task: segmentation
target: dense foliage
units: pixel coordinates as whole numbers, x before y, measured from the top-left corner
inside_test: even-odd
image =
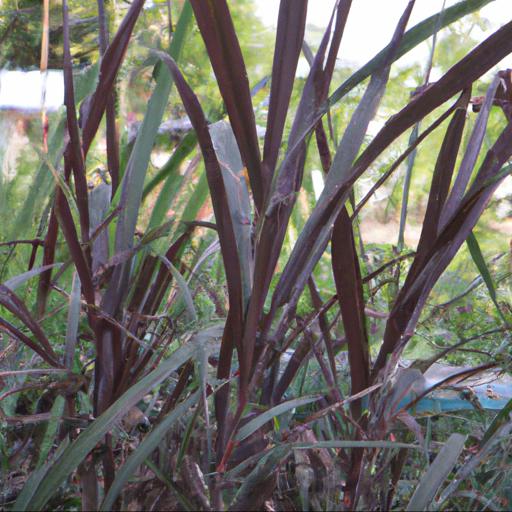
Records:
[[[0,66],[61,68],[64,75],[64,108],[39,115],[0,111],[2,127],[14,131],[12,141],[1,146],[0,207],[0,391],[1,506],[14,510],[64,509],[267,510],[507,509],[512,498],[509,472],[512,423],[510,249],[506,238],[511,199],[499,190],[512,169],[512,72],[495,67],[512,51],[512,21],[491,33],[478,11],[493,0],[462,0],[411,28],[408,22],[416,1],[409,0],[388,45],[361,69],[343,68],[336,62],[353,1],[339,0],[321,37],[308,46],[307,0],[281,0],[275,39],[256,17],[250,0],[133,1],[129,3],[6,1],[2,8]],[[398,65],[401,56],[427,41],[431,52],[426,64]],[[306,77],[296,75],[301,58],[311,67]],[[475,26],[486,34],[481,42],[472,38]]]

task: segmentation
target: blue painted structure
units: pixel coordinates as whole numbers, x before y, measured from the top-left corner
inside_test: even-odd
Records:
[[[512,398],[512,378],[501,370],[496,369],[453,383],[437,388],[416,403],[409,411],[413,414],[436,414],[462,410],[473,410],[479,407],[486,410],[501,410]],[[423,391],[450,376],[459,373],[463,368],[440,364],[436,363],[424,373],[425,379],[421,386],[417,387],[400,402],[400,406],[405,406]],[[473,405],[472,400],[478,403]]]

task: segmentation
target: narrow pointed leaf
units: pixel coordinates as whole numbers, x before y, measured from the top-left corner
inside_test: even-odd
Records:
[[[425,217],[426,221],[423,225],[417,250],[418,257],[415,261],[419,261],[422,256],[428,249],[434,241],[437,236],[440,229],[440,221],[441,215],[449,190],[465,125],[466,117],[466,110],[469,98],[469,89],[460,99],[457,103],[459,105],[452,118],[445,134],[441,148],[438,155],[430,189]],[[415,266],[412,267],[411,272],[415,271]]]
[[[421,479],[412,497],[407,506],[407,511],[427,510],[439,489],[456,464],[465,444],[466,436],[454,432],[449,438],[443,446],[437,456]]]
[[[17,296],[17,295],[4,285],[0,284],[0,305],[7,309],[20,320],[22,321],[27,328],[31,331],[38,341],[39,344],[45,354],[44,358],[48,360],[49,358],[51,366],[62,367],[48,339],[39,325],[30,313],[22,301]],[[7,321],[0,317],[3,325],[7,327],[10,325]],[[28,338],[23,334],[22,341]]]
[[[476,179],[460,205],[450,220],[423,257],[415,272],[409,274],[396,300],[386,325],[383,344],[373,368],[374,377],[383,367],[389,355],[399,343],[402,347],[410,338],[426,300],[435,283],[451,261],[474,227],[493,193],[507,174],[499,173],[503,166],[512,153],[510,142],[512,135],[512,124],[509,124],[503,131],[494,145],[488,152],[478,172]],[[407,336],[403,335],[407,328]]]
[[[482,278],[499,315],[506,324],[507,322],[497,300],[496,291],[494,283],[488,267],[483,256],[480,246],[473,232],[471,232],[466,241],[469,250],[472,258],[479,271]]]
[[[89,206],[90,228],[91,229],[90,236],[93,237],[92,242],[92,272],[95,273],[103,265],[107,262],[109,254],[109,231],[105,228],[94,237],[95,231],[99,228],[108,216],[110,207],[110,200],[112,192],[112,186],[105,183],[101,183],[89,192]]]
[[[361,440],[334,440],[330,441],[320,441],[313,443],[292,443],[292,449],[318,449],[325,448],[329,449],[344,448],[356,448],[379,449],[401,449],[403,448],[420,450],[423,447],[413,444],[385,441]]]
[[[126,413],[134,405],[155,386],[159,384],[194,355],[196,350],[194,343],[190,343],[175,351],[170,358],[149,374],[134,385],[117,400],[67,447],[58,462],[53,464],[41,481],[28,506],[33,510],[39,510],[43,509],[53,494],[63,482],[78,466],[87,455],[105,435],[114,428],[116,424]]]
[[[57,368],[61,367],[57,357],[49,351],[47,351],[47,348],[39,343],[34,341],[0,315],[0,328],[5,332],[7,332],[37,353],[43,360],[51,366]],[[0,305],[3,305],[1,301],[0,300]]]
[[[218,233],[226,276],[229,302],[229,309],[220,350],[217,377],[222,380],[230,378],[232,355],[236,345],[239,361],[243,361],[242,328],[244,316],[241,268],[237,250],[236,239],[230,214],[228,201],[221,170],[210,135],[206,119],[197,98],[186,82],[174,61],[166,55],[159,53],[161,58],[173,74],[177,88],[196,133],[203,156]],[[217,447],[218,462],[222,460],[228,433],[226,429],[230,388],[228,383],[215,394],[215,405],[218,428]],[[247,371],[241,367],[241,390],[240,399],[246,401],[246,390],[249,376]]]
[[[192,151],[197,143],[197,138],[194,132],[187,133],[178,145],[169,159],[159,170],[151,180],[146,184],[141,198],[144,199],[163,181],[176,174],[181,164]]]
[[[136,448],[119,470],[113,483],[103,501],[99,510],[110,510],[125,485],[137,469],[151,454],[158,446],[169,430],[176,422],[182,420],[190,408],[198,402],[200,395],[200,391],[196,391],[193,395],[180,404],[172,411],[163,418],[144,439],[140,445]]]
[[[329,23],[314,60],[299,103],[288,141],[288,149],[284,160],[281,164],[277,174],[264,217],[260,217],[260,222],[255,259],[253,290],[248,308],[243,341],[245,358],[241,363],[242,367],[248,369],[255,365],[253,358],[257,332],[260,327],[262,313],[273,274],[277,264],[285,237],[289,220],[301,185],[306,157],[307,144],[304,135],[304,128],[310,125],[315,116],[320,105],[326,98],[334,67],[325,63],[332,63],[338,51],[351,1],[343,1],[335,5]],[[336,27],[331,33],[334,22]],[[267,318],[271,318],[273,314],[269,314]],[[244,370],[242,375],[248,372]],[[267,328],[263,325],[262,330]]]
[[[233,228],[236,240],[242,278],[243,304],[246,308],[252,288],[252,272],[253,268],[252,245],[252,217],[250,197],[245,175],[246,169],[243,165],[234,134],[228,122],[220,121],[209,126],[210,134],[221,169],[227,196]]]
[[[70,46],[69,17],[67,0],[63,0],[62,4],[63,22],[63,46],[64,60],[63,64],[64,82],[64,103],[66,108],[67,120],[66,126],[69,137],[69,143],[64,154],[64,158],[67,166],[73,170],[74,181],[81,228],[82,241],[87,242],[89,238],[89,223],[88,190],[85,169],[75,105],[75,99],[72,64]]]
[[[33,471],[25,482],[22,490],[18,496],[12,510],[21,511],[30,510],[30,502],[40,483],[52,466],[60,457],[69,443],[69,439],[67,436],[61,443],[49,461],[44,464],[40,467]]]
[[[116,252],[124,251],[132,247],[143,191],[145,178],[152,148],[164,113],[173,82],[172,75],[163,67],[158,73],[156,87],[149,101],[143,122],[139,131],[124,174],[122,183],[118,190],[116,198],[122,208],[117,225],[115,239],[115,248]],[[120,265],[114,272],[115,276],[105,294],[104,305],[112,315],[116,312],[127,294],[128,278],[128,269],[126,265]],[[185,2],[171,43],[169,52],[176,58],[180,56],[190,24],[192,12],[189,2]],[[107,59],[108,51],[106,52],[103,62]]]
[[[500,80],[499,74],[494,79],[487,91],[485,99],[482,105],[470,137],[468,141],[465,153],[456,176],[455,181],[443,209],[441,217],[441,227],[445,224],[460,203],[463,197],[470,179],[483,143],[486,132],[487,124],[491,109]]]
[[[308,0],[281,0],[280,4],[273,63],[271,88],[264,146],[263,167],[267,187],[269,185],[277,160],[295,77],[297,65],[303,42]]]
[[[314,210],[302,232],[276,288],[273,301],[276,307],[281,306],[290,300],[292,304],[296,303],[314,267],[324,250],[330,238],[331,227],[340,213],[347,198],[333,204],[321,224],[315,225],[318,220],[318,214],[327,213],[326,204],[341,184],[349,181],[354,161],[361,147],[370,122],[375,115],[385,90],[390,71],[390,67],[405,30],[414,2],[409,2],[397,25],[387,54],[381,65],[374,73],[362,98],[352,116],[334,156],[331,167],[325,181],[325,186]],[[302,255],[310,260],[308,266],[303,263],[298,266],[294,259],[303,248],[301,242],[310,245],[308,253]],[[314,236],[309,230],[310,226],[315,230]],[[346,191],[348,196],[349,186]],[[312,249],[311,245],[317,246]]]
[[[73,364],[75,356],[75,352],[80,318],[81,305],[80,301],[81,297],[81,288],[80,281],[76,272],[73,276],[71,293],[69,299],[69,305],[66,330],[66,337],[64,355],[64,359],[65,367],[71,371],[73,371]]]
[[[39,457],[37,465],[39,469],[45,462],[55,440],[58,430],[60,420],[64,413],[65,399],[62,395],[58,395],[55,400],[52,406],[50,420],[48,421],[39,451]]]
[[[265,454],[252,471],[244,478],[243,483],[236,494],[232,503],[229,508],[230,511],[261,510],[263,503],[267,497],[263,494],[263,490],[269,487],[264,485],[270,476],[275,473],[276,468],[280,463],[286,459],[291,452],[291,445],[280,445]]]
[[[503,425],[511,421],[510,416],[512,412],[512,400],[510,400],[505,406],[494,418],[481,440],[480,445],[482,446],[486,445],[489,441]]]
[[[124,212],[120,219],[119,225],[116,236],[116,250],[125,250],[131,245],[136,223],[144,186],[144,180],[155,138],[159,128],[173,83],[172,75],[164,67],[159,70],[155,89],[149,101],[148,106],[126,169],[124,174],[120,199],[120,205],[124,207]],[[185,2],[169,51],[173,58],[178,59],[181,53],[190,24],[192,13],[189,2]]]
[[[217,0],[213,2],[200,0],[191,0],[194,14],[202,36],[223,98],[240,151],[242,159],[248,170],[249,178],[257,209],[261,210],[263,203],[264,186],[261,168],[259,145],[247,73],[239,43],[226,0]]]
[[[174,77],[178,91],[197,135],[205,163],[207,177],[221,245],[226,274],[231,311],[238,318],[239,326],[241,326],[242,310],[242,287],[240,266],[235,236],[229,208],[229,204],[220,166],[209,131],[206,119],[197,98],[186,82],[174,61],[168,55],[158,52],[160,57],[168,67]]]
[[[61,266],[61,263],[56,263],[54,264],[41,266],[13,277],[5,281],[3,285],[13,291],[17,288],[22,285],[30,279],[50,269]]]
[[[369,346],[366,325],[365,307],[361,274],[351,220],[345,207],[334,225],[331,245],[332,249],[332,267],[348,348],[348,358],[350,367],[351,385],[351,394],[355,394],[369,387],[370,362],[369,357]],[[352,403],[353,417],[358,418],[361,413],[361,401]]]
[[[239,442],[244,440],[274,418],[298,407],[318,401],[321,397],[319,396],[312,396],[308,397],[304,397],[290,400],[277,405],[266,411],[260,414],[240,428],[235,437],[235,440]]]
[[[118,72],[124,58],[128,44],[130,40],[133,29],[143,7],[145,0],[133,0],[127,13],[121,23],[116,34],[112,40],[101,60],[99,75],[99,79],[96,90],[88,103],[87,111],[83,122],[82,145],[84,155],[87,155],[89,148],[96,133],[103,115]]]
[[[192,321],[197,321],[198,317],[194,305],[192,295],[186,281],[180,273],[168,259],[162,256],[161,259],[169,270],[178,284],[182,294],[190,317]]]

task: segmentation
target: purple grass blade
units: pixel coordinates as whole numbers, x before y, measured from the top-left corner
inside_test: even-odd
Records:
[[[188,85],[174,61],[167,55],[160,52],[159,56],[168,67],[174,77],[176,85],[188,115],[197,134],[199,145],[203,154],[212,203],[214,211],[227,281],[229,302],[230,306],[221,344],[217,374],[219,379],[228,379],[230,375],[232,353],[236,345],[240,364],[240,393],[239,398],[242,409],[247,401],[247,387],[249,379],[247,368],[243,366],[243,355],[245,348],[241,345],[243,320],[242,287],[242,279],[234,230],[231,219],[226,191],[221,170],[210,135],[207,122],[201,107],[195,95]],[[218,462],[222,461],[229,430],[228,421],[229,385],[224,385],[216,395],[215,403],[219,432],[217,447]]]
[[[448,194],[465,125],[467,112],[466,111],[470,95],[470,89],[458,100],[458,107],[453,116],[445,135],[436,163],[432,180],[422,231],[417,249],[417,256],[410,270],[413,274],[418,263],[433,244],[440,229],[440,219]]]
[[[434,285],[469,235],[476,224],[492,195],[505,176],[500,176],[499,172],[512,153],[512,123],[508,124],[487,154],[478,172],[477,178],[463,200],[424,257],[421,269],[408,276],[396,300],[388,320],[382,346],[372,371],[372,379],[377,378],[378,372],[385,367],[389,355],[393,353],[393,362],[397,359],[401,351],[412,335],[422,309]]]
[[[264,184],[261,166],[261,160],[255,120],[246,68],[236,33],[226,0],[216,0],[212,2],[200,0],[191,0],[192,5],[197,23],[202,36],[228,113],[232,128],[236,138],[243,161],[247,168],[257,210],[262,211],[264,197]]]
[[[107,153],[107,160],[109,173],[111,177],[112,189],[112,198],[118,187],[120,178],[119,173],[119,136],[116,121],[116,111],[115,107],[116,101],[116,90],[114,84],[106,105],[106,131]],[[108,17],[105,8],[105,4],[104,0],[98,0],[99,38],[101,56],[103,57],[108,47],[109,40],[108,21]]]
[[[369,387],[369,346],[366,325],[365,306],[362,281],[359,263],[352,227],[352,223],[346,208],[344,207],[334,226],[331,243],[332,253],[332,265],[334,277],[345,333],[347,339],[351,381],[351,394],[356,394]],[[354,401],[351,405],[353,415],[357,420],[361,415],[361,401]]]
[[[53,366],[62,367],[62,366],[48,339],[39,325],[27,309],[23,302],[18,298],[16,294],[7,287],[0,283],[0,304],[8,310],[20,320],[34,335],[38,341],[38,344],[33,343],[30,345],[27,341],[28,337],[15,335],[37,352],[48,362]],[[8,322],[5,319],[2,325],[13,332]]]
[[[489,37],[449,70],[442,78],[416,97],[396,115],[392,116],[348,171],[343,175],[339,181],[325,188],[326,192],[323,201],[318,203],[300,235],[278,284],[276,298],[277,304],[283,304],[290,300],[291,295],[300,294],[312,270],[324,251],[330,237],[325,232],[325,227],[330,226],[341,207],[347,199],[353,184],[371,164],[388,146],[408,129],[458,92],[468,87],[478,78],[512,51],[512,22],[509,22]]]
[[[63,47],[64,59],[63,63],[64,83],[64,103],[66,108],[67,122],[67,129],[70,139],[64,155],[66,163],[73,171],[77,205],[80,219],[81,236],[82,242],[86,243],[89,239],[89,224],[88,191],[84,161],[81,145],[79,129],[75,106],[75,100],[70,45],[69,22],[69,17],[67,0],[63,0],[62,5],[63,27]]]
[[[279,170],[265,215],[261,222],[260,235],[256,250],[253,291],[249,305],[245,327],[243,342],[247,366],[256,367],[257,359],[253,361],[258,327],[262,332],[262,338],[266,335],[269,325],[260,326],[263,308],[273,274],[279,257],[297,192],[301,185],[306,153],[306,143],[304,139],[299,140],[305,126],[309,126],[318,109],[326,97],[328,85],[332,79],[331,69],[324,70],[325,61],[330,62],[330,55],[338,50],[350,4],[346,1],[336,5],[316,55],[300,101],[289,138],[288,147],[296,148],[291,155],[289,150]],[[331,30],[336,19],[336,24],[332,35]]]
[[[90,146],[98,128],[104,112],[118,72],[124,58],[128,44],[130,40],[133,29],[143,7],[145,0],[133,0],[129,9],[119,27],[118,31],[108,47],[101,61],[98,85],[89,103],[85,119],[82,125],[83,126],[82,141],[84,155],[87,155]]]
[[[501,80],[498,74],[488,89],[470,138],[467,144],[467,148],[456,176],[455,181],[442,211],[440,221],[440,229],[450,217],[460,203],[463,197],[469,182],[479,154],[483,143],[491,108],[492,107],[496,92]]]
[[[297,65],[303,42],[308,0],[281,0],[279,12],[272,72],[272,77],[267,124],[264,146],[263,169],[267,189],[272,178],[277,161],[290,100],[296,73]]]

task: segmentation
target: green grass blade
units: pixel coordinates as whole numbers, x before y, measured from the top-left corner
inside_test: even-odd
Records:
[[[321,396],[312,396],[308,397],[304,397],[287,401],[280,404],[264,412],[244,425],[238,432],[235,438],[236,441],[240,442],[249,436],[265,424],[274,418],[286,412],[298,407],[312,403],[319,400]]]
[[[10,231],[8,235],[8,239],[12,239],[17,238],[29,232],[33,225],[33,221],[36,216],[40,214],[43,207],[43,202],[51,195],[54,183],[53,177],[44,160],[41,159],[40,164],[34,175],[25,200],[20,204]],[[59,119],[50,132],[48,146],[48,157],[56,166],[62,157],[61,147],[64,138],[65,114],[59,114]],[[2,211],[2,216],[6,213]]]
[[[191,320],[195,322],[198,318],[193,301],[192,295],[187,283],[181,274],[171,262],[166,258],[160,255],[160,258],[171,273],[176,281],[180,289],[182,295],[189,315]]]
[[[12,277],[4,282],[3,285],[10,289],[11,291],[15,291],[19,287],[30,279],[51,268],[58,267],[62,265],[61,263],[54,263],[56,264],[46,265],[42,266],[23,273]]]
[[[171,74],[165,66],[160,66],[154,91],[149,101],[147,109],[124,174],[119,197],[120,203],[123,209],[119,219],[116,235],[116,252],[124,250],[131,246],[143,194],[144,182],[151,153],[166,106],[173,82]],[[178,60],[185,41],[185,37],[191,24],[192,10],[189,2],[185,2],[172,41],[169,52],[174,59]]]
[[[448,439],[428,469],[423,475],[407,507],[406,511],[427,510],[440,487],[454,467],[464,447],[466,436],[454,432]]]
[[[37,468],[41,468],[44,464],[50,451],[58,431],[59,423],[61,418],[64,413],[65,398],[59,394],[56,398],[52,407],[50,419],[47,424],[45,433],[41,444]]]
[[[181,441],[179,450],[177,455],[176,462],[176,471],[179,472],[181,468],[181,465],[186,454],[191,441],[195,426],[201,411],[201,403],[196,408],[193,414],[189,420]]]
[[[58,462],[53,464],[43,478],[28,505],[30,510],[39,510],[43,509],[53,494],[69,475],[74,471],[87,455],[91,451],[128,411],[134,405],[151,389],[163,381],[174,371],[196,354],[196,344],[191,342],[172,353],[171,357],[129,389],[86,429],[78,437],[64,452]]]
[[[443,506],[446,500],[456,492],[461,483],[473,473],[484,461],[488,461],[492,451],[496,449],[496,445],[505,439],[510,439],[512,428],[512,421],[509,420],[502,423],[493,431],[485,443],[481,445],[480,450],[470,458],[465,460],[461,465],[450,482],[443,491],[437,500],[435,509],[438,510],[441,508],[446,509]]]
[[[500,412],[496,415],[491,424],[485,433],[480,443],[481,446],[483,446],[493,437],[500,427],[509,422],[511,417],[510,416],[512,412],[512,400],[510,400]]]
[[[169,159],[149,182],[145,185],[142,198],[144,199],[163,181],[175,175],[178,170],[180,165],[193,150],[197,143],[197,135],[192,131],[185,135]]]
[[[493,302],[500,317],[505,323],[508,323],[499,305],[493,280],[484,258],[479,244],[473,232],[471,232],[466,241],[469,250],[472,258],[486,286],[492,301]]]
[[[293,449],[318,449],[322,448],[331,449],[361,448],[374,449],[399,449],[403,448],[419,450],[423,448],[421,446],[412,444],[387,441],[368,441],[364,440],[360,441],[344,440],[334,440],[330,441],[320,441],[313,443],[296,443],[292,444]]]
[[[184,191],[189,183],[197,168],[200,161],[199,155],[192,159],[186,167],[185,171],[182,175],[178,170],[167,178],[159,193],[158,197],[152,210],[148,228],[151,228],[163,222],[167,217],[169,209],[177,210],[186,194]]]
[[[183,507],[185,511],[194,511],[194,506],[172,480],[167,477],[158,467],[156,464],[149,459],[147,459],[144,462],[155,474],[159,480],[165,484],[169,489],[176,493],[176,496],[180,503]]]
[[[181,220],[184,222],[192,221],[196,219],[198,213],[207,199],[209,190],[208,186],[206,173],[203,164],[200,165],[200,176],[192,194],[189,199],[182,213]]]
[[[200,395],[200,391],[196,391],[192,396],[180,404],[159,423],[128,458],[125,463],[120,469],[99,510],[110,510],[125,484],[135,471],[158,446],[169,429],[186,414],[189,409],[199,400]]]
[[[76,200],[70,187],[65,180],[64,177],[43,152],[35,148],[41,158],[45,163],[47,167],[50,171],[54,179],[55,186],[60,188],[66,199],[72,212],[78,216],[79,215]]]
[[[41,160],[39,167],[31,184],[26,199],[21,207],[17,209],[16,217],[9,235],[7,239],[13,239],[30,230],[34,216],[41,210],[41,203],[47,199],[51,192],[54,181],[51,173],[45,161]],[[65,121],[66,115],[64,110],[59,111],[58,118],[51,126],[48,144],[48,158],[56,168],[62,157],[62,148],[64,137]],[[99,67],[97,63],[87,68],[88,69],[75,75],[75,99],[78,103],[94,91],[96,83]]]
[[[34,470],[26,481],[24,486],[11,510],[16,511],[31,510],[30,503],[34,496],[41,482],[52,466],[57,463],[65,450],[69,445],[69,439],[65,438],[59,446],[52,458],[49,462]]]

